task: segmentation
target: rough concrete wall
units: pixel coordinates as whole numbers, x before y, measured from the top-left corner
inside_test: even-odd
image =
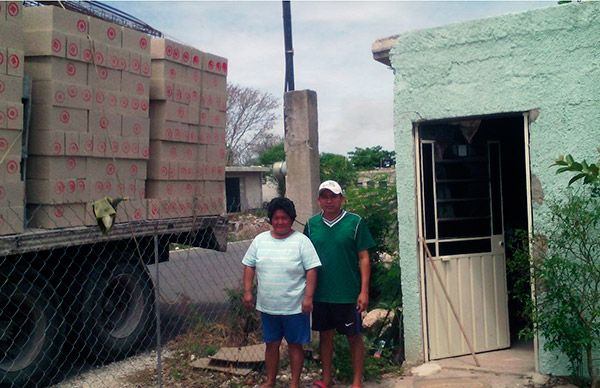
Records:
[[[261,174],[249,174],[245,176],[245,193],[248,209],[253,209],[262,208],[262,204],[263,200],[262,195],[262,183]]]
[[[319,208],[316,201],[318,188],[320,183],[319,171],[318,123],[317,96],[316,92],[311,90],[301,90],[284,93],[285,138],[285,152],[287,168],[286,185],[286,196],[294,201],[297,213],[297,223],[293,224],[295,229],[302,230],[302,226],[307,222],[308,218],[317,212]]]
[[[260,173],[244,173],[242,172],[238,173],[228,173],[227,178],[240,178],[240,205],[241,211],[245,211],[262,207],[263,198],[262,179]]]
[[[558,155],[570,153],[589,160],[597,157],[596,148],[600,143],[600,44],[600,2],[584,2],[550,7],[544,9],[403,34],[391,52],[392,66],[395,72],[395,136],[397,159],[397,174],[400,224],[400,253],[402,260],[402,280],[404,303],[406,352],[409,360],[423,360],[419,276],[416,242],[416,200],[413,121],[509,112],[522,112],[539,108],[540,116],[530,126],[531,169],[545,197],[566,185],[567,177],[558,175],[549,167]],[[565,363],[540,349],[540,372],[565,373]],[[534,227],[543,222],[546,205],[534,202]]]

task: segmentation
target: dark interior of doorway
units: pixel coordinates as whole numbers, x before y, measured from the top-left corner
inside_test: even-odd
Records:
[[[529,266],[520,259],[516,249],[520,246],[527,246],[527,242],[522,240],[527,236],[528,226],[527,209],[525,142],[524,138],[523,117],[520,113],[518,116],[482,120],[481,130],[489,131],[491,137],[498,139],[501,143],[502,151],[501,163],[502,167],[503,214],[504,222],[505,248],[507,268],[508,306],[511,338],[511,343],[519,342],[519,333],[526,329],[530,328],[531,324],[523,300],[531,295]]]
[[[523,301],[530,296],[529,266],[520,260],[515,249],[526,239],[528,229],[525,157],[524,121],[522,113],[481,117],[472,117],[461,120],[452,119],[428,123],[420,126],[421,138],[425,140],[434,140],[438,142],[464,142],[474,144],[491,140],[500,142],[501,156],[503,230],[505,238],[505,248],[507,268],[508,306],[511,338],[511,343],[520,342],[519,333],[530,327],[530,321]],[[460,246],[461,251],[478,248]],[[431,224],[431,220],[425,220],[426,225]],[[422,166],[426,171],[428,166]],[[433,214],[429,210],[426,214]]]

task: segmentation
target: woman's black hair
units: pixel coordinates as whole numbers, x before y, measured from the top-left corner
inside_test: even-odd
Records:
[[[296,210],[294,204],[290,199],[283,197],[277,197],[272,199],[269,203],[267,207],[267,216],[271,224],[273,215],[276,210],[282,210],[291,218],[292,222],[296,219]]]

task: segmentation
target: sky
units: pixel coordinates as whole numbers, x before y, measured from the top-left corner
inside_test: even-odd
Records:
[[[319,127],[319,151],[345,155],[356,148],[381,146],[386,150],[393,150],[393,71],[372,58],[371,45],[378,39],[405,32],[556,5],[555,1],[366,1],[291,1],[294,58],[295,90],[311,89],[317,92]],[[144,21],[170,38],[208,52],[228,58],[228,82],[254,88],[271,93],[280,101],[280,119],[272,132],[283,136],[284,47],[283,38],[282,1],[132,1],[107,3]]]

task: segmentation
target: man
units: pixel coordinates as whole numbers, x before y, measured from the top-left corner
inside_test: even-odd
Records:
[[[320,184],[318,194],[318,201],[322,213],[310,217],[303,231],[313,243],[323,265],[318,270],[318,280],[313,302],[313,330],[320,331],[320,354],[323,372],[322,380],[314,382],[314,387],[327,388],[332,385],[332,372],[333,342],[335,331],[346,336],[349,342],[353,369],[353,387],[361,387],[364,365],[364,343],[360,331],[362,325],[361,313],[367,310],[369,298],[370,262],[368,250],[376,245],[364,221],[359,215],[342,210],[345,199],[341,186],[336,181],[328,180]]]

